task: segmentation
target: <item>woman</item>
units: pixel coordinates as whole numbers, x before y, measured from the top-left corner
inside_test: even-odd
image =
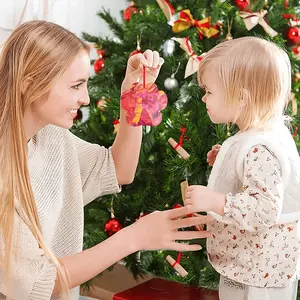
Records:
[[[187,240],[209,236],[207,232],[177,232],[178,228],[190,226],[209,221],[205,217],[182,219],[178,218],[194,211],[191,207],[161,212],[155,212],[117,233],[105,241],[86,251],[82,251],[83,225],[83,206],[99,196],[120,191],[120,185],[132,183],[137,166],[142,136],[142,127],[130,127],[125,121],[125,112],[121,110],[119,132],[111,148],[107,149],[98,145],[89,144],[73,135],[67,130],[73,126],[73,121],[80,106],[89,104],[87,85],[90,65],[89,54],[89,47],[69,31],[55,24],[43,21],[32,21],[22,25],[13,32],[2,50],[0,65],[0,141],[1,199],[0,214],[1,244],[0,291],[3,299],[50,299],[63,299],[78,299],[80,284],[90,279],[124,257],[141,249],[149,250],[162,248],[182,251],[199,249],[198,245],[178,244],[175,240]],[[139,79],[143,65],[148,68],[148,81],[155,81],[162,63],[158,53],[148,50],[143,54],[137,54],[129,59],[125,78],[122,85],[122,92],[130,88],[131,84]]]

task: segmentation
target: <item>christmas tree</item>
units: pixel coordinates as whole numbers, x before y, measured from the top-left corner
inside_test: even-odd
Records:
[[[98,58],[91,62],[95,72],[88,82],[91,101],[88,120],[79,118],[73,129],[76,135],[88,141],[108,147],[113,143],[118,127],[120,100],[120,88],[125,72],[126,64],[129,56],[148,49],[158,50],[166,61],[156,82],[160,90],[166,91],[168,98],[168,106],[163,112],[163,120],[158,127],[145,127],[139,165],[134,182],[128,186],[124,186],[121,194],[106,196],[96,200],[85,208],[85,229],[84,244],[87,249],[102,241],[117,230],[134,222],[147,213],[183,205],[180,183],[187,180],[189,184],[206,184],[210,169],[206,161],[206,154],[214,144],[221,143],[230,135],[234,134],[236,128],[231,128],[227,125],[213,125],[208,118],[205,106],[201,100],[203,93],[197,82],[197,66],[203,55],[214,46],[227,40],[249,35],[259,36],[273,41],[288,51],[292,66],[293,78],[291,99],[287,114],[293,117],[293,135],[299,147],[297,103],[300,99],[299,89],[300,85],[300,0],[234,0],[230,1],[214,0],[161,0],[155,1],[135,0],[122,14],[123,22],[118,22],[104,9],[97,15],[108,23],[116,38],[94,37],[85,32],[82,38],[96,46]],[[182,254],[166,251],[140,252],[125,258],[126,265],[135,276],[149,272],[157,276],[194,285],[216,288],[218,283],[218,275],[207,262],[204,240],[200,242],[204,248],[200,252]],[[166,259],[169,254],[189,273],[185,276],[181,276]],[[173,138],[173,146],[168,142]]]

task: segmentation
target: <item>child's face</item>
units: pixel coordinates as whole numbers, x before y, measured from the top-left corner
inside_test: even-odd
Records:
[[[212,122],[216,124],[227,123],[234,121],[236,109],[233,107],[225,103],[225,91],[222,82],[216,74],[214,66],[209,66],[211,67],[206,68],[202,75],[201,80],[204,86],[205,90],[205,94],[201,100],[206,104],[207,112]]]

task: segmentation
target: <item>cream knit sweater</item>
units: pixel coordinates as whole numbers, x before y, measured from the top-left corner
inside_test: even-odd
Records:
[[[31,181],[44,237],[47,244],[58,258],[73,255],[83,250],[83,207],[97,197],[106,194],[116,193],[120,191],[118,184],[112,155],[110,150],[98,145],[88,143],[78,138],[67,130],[54,126],[47,126],[35,135],[28,145],[28,159]],[[16,211],[15,231],[19,233],[18,247],[19,251],[19,262],[12,265],[13,271],[12,287],[14,300],[38,300],[59,299],[51,296],[56,276],[56,269],[49,261],[18,213]],[[0,293],[6,295],[6,289],[4,275],[0,268]],[[79,300],[79,288],[71,290],[71,300]],[[6,299],[3,295],[0,299]]]

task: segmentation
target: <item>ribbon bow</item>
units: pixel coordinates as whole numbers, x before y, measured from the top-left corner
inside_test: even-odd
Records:
[[[162,11],[169,22],[171,20],[173,15],[174,15],[175,11],[175,10],[171,4],[168,0],[157,0],[157,2]]]
[[[240,11],[239,13],[241,17],[244,21],[246,27],[248,31],[255,27],[258,24],[260,24],[263,28],[267,34],[269,34],[272,38],[279,34],[269,26],[271,25],[268,25],[264,18],[267,13],[267,11],[265,10],[261,10],[260,12],[256,12]]]
[[[171,39],[179,43],[181,48],[187,53],[188,53],[189,57],[188,63],[187,63],[185,71],[185,78],[193,74],[198,71],[199,62],[202,60],[205,53],[204,53],[199,56],[196,55],[192,48],[191,42],[189,41],[189,37],[185,38],[174,38],[174,37]]]
[[[180,12],[178,20],[174,22],[172,29],[175,33],[181,32],[193,26],[197,28],[200,39],[203,39],[203,36],[209,38],[219,33],[219,30],[215,28],[210,25],[210,17],[207,17],[199,21],[194,19],[192,15],[188,9]]]

